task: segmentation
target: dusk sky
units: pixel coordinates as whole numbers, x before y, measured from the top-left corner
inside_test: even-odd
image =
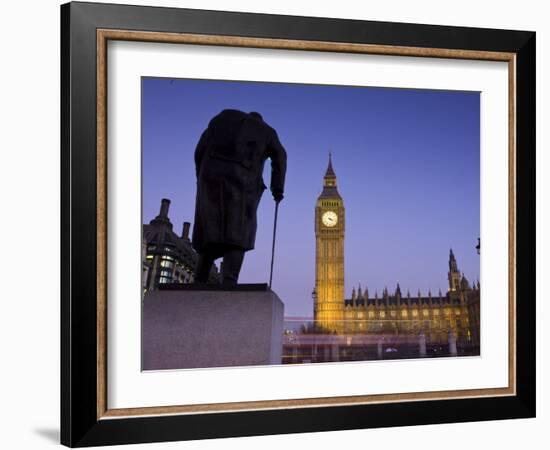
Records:
[[[143,222],[147,223],[157,215],[162,197],[171,199],[169,217],[180,235],[183,221],[193,222],[196,185],[193,155],[197,141],[211,118],[226,108],[260,112],[267,123],[275,128],[288,156],[285,196],[279,210],[273,289],[284,302],[286,316],[313,316],[312,290],[315,283],[315,254],[314,211],[331,150],[340,193],[346,209],[345,276],[346,297],[350,297],[353,285],[368,286],[371,296],[387,287],[392,293],[398,281],[403,293],[446,292],[449,249],[453,249],[460,269],[470,281],[478,280],[480,261],[475,249],[480,228],[480,105],[478,92],[445,91],[174,79],[143,78],[142,123]],[[239,283],[268,282],[273,228],[274,201],[267,189],[259,206],[256,248],[246,254]],[[265,165],[264,180],[269,187],[270,160]]]

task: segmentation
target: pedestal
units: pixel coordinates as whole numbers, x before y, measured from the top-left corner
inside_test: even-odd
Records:
[[[206,287],[202,290],[190,289],[159,290],[147,292],[143,300],[142,341],[142,370],[198,368],[281,364],[284,305],[275,293],[268,289],[246,289],[246,284],[244,288],[232,290],[214,290],[210,287]]]

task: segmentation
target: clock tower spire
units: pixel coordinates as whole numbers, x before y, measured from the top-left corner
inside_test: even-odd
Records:
[[[327,169],[324,178],[324,186],[336,186],[336,175],[332,166],[332,161],[331,152],[329,152],[329,161]]]
[[[344,282],[344,249],[345,215],[344,202],[337,189],[337,178],[333,167],[331,154],[329,152],[329,163],[323,181],[323,189],[317,200],[315,210],[316,260],[316,275],[314,309],[315,324],[325,331],[343,333]]]

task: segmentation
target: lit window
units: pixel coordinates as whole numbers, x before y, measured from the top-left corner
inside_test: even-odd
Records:
[[[171,268],[173,267],[173,263],[174,262],[168,261],[163,258],[160,263],[161,267],[166,268],[172,269]]]

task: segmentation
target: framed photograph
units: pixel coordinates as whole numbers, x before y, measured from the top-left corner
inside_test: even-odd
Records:
[[[62,203],[61,286],[61,442],[71,447],[535,417],[535,32],[531,32],[72,2],[61,6],[61,199]]]

